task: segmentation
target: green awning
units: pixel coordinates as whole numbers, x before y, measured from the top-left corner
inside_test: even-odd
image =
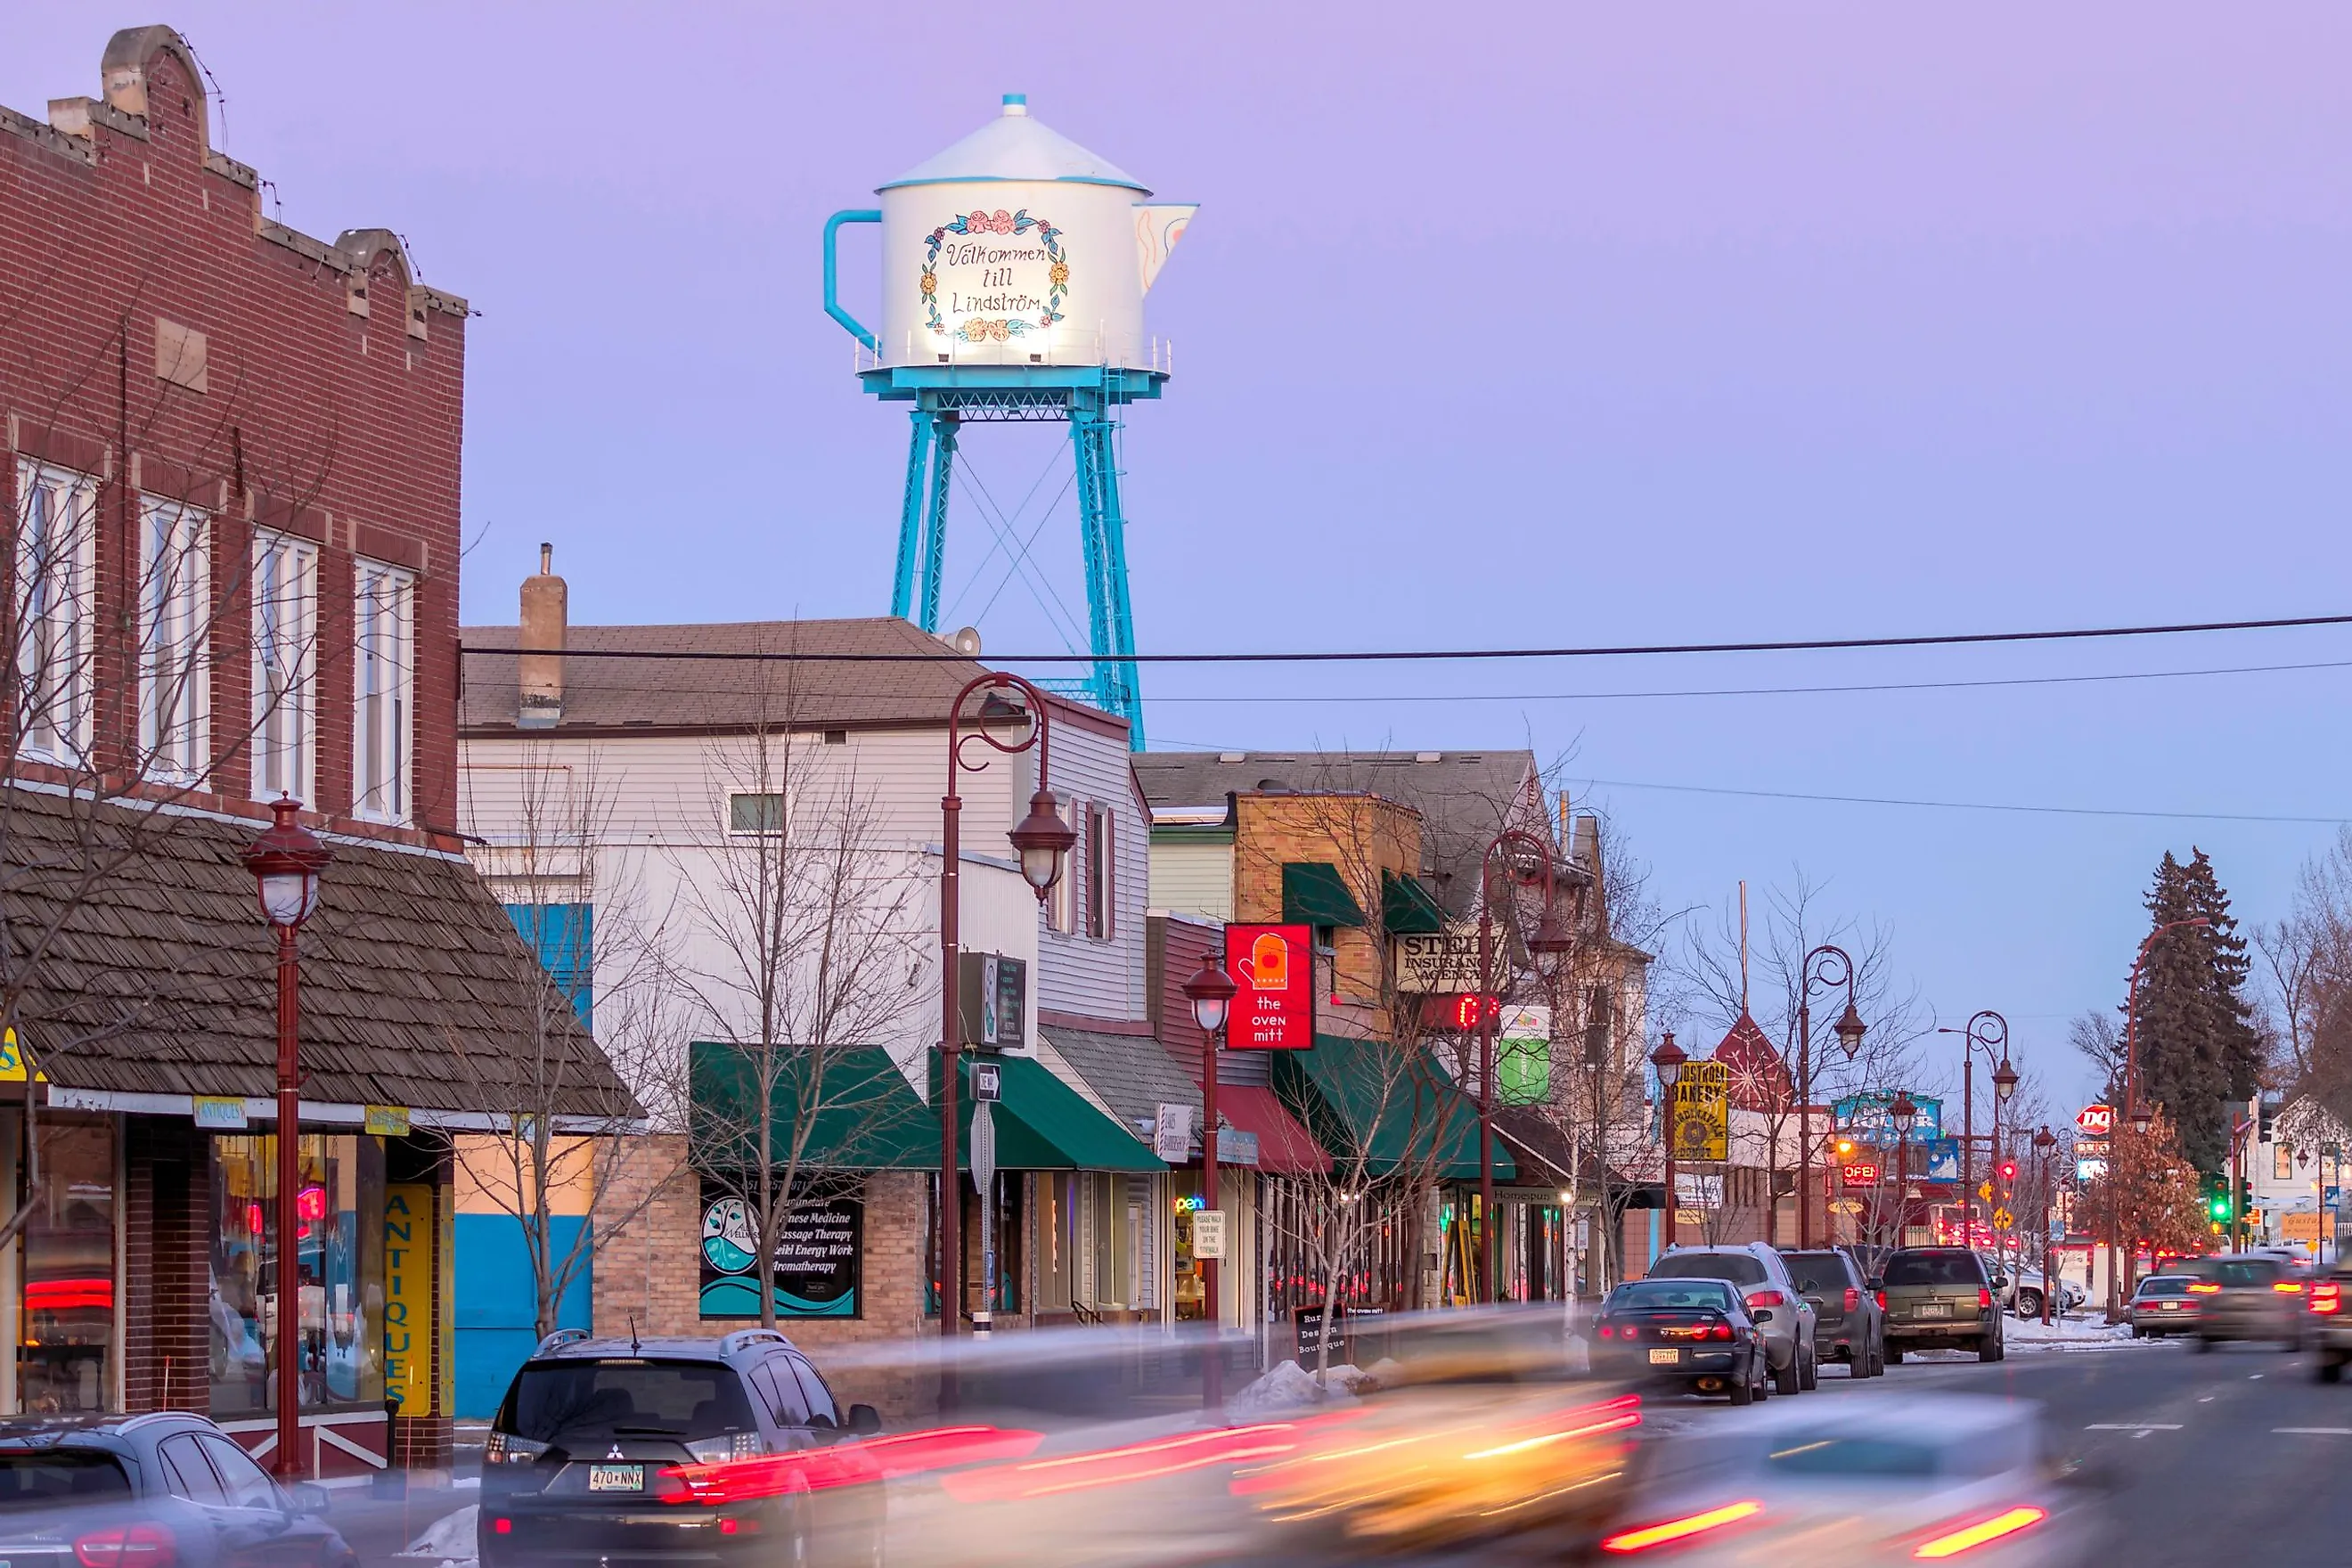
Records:
[[[1378,1042],[1318,1035],[1311,1050],[1271,1053],[1276,1088],[1286,1107],[1298,1116],[1345,1170],[1360,1157],[1373,1174],[1409,1165],[1426,1165],[1438,1180],[1475,1179],[1479,1173],[1478,1122],[1475,1107],[1438,1063],[1424,1052],[1402,1061],[1389,1059],[1390,1046]],[[1496,1142],[1494,1171],[1498,1181],[1516,1176],[1516,1166],[1499,1139]]]
[[[1169,1168],[1150,1150],[1034,1058],[1006,1056],[993,1058],[1002,1065],[1001,1097],[993,1110],[997,1163],[1000,1169],[1055,1169],[1152,1173]],[[959,1100],[961,1162],[967,1169],[973,1102],[971,1094],[971,1053],[960,1056],[961,1069]],[[934,1116],[929,1163],[937,1162],[939,1146]],[[932,1089],[938,1090],[938,1058],[932,1057]]]
[[[779,1166],[796,1161],[803,1170],[934,1169],[940,1163],[940,1139],[936,1102],[919,1099],[887,1051],[873,1048],[833,1053],[778,1051],[769,1092],[771,1157]],[[1002,1057],[1002,1098],[993,1113],[998,1168],[1142,1172],[1166,1169],[1150,1151],[1034,1058]],[[713,1042],[694,1042],[688,1052],[697,1160],[709,1165],[751,1165],[758,1161],[757,1118],[761,1077],[751,1050]],[[973,1103],[970,1089],[971,1053],[961,1054],[959,1163],[967,1170]],[[938,1057],[931,1057],[931,1089],[938,1092]],[[805,1117],[808,1132],[795,1149],[794,1134]]]
[[[1360,928],[1366,923],[1363,911],[1337,868],[1328,862],[1285,863],[1281,868],[1285,922],[1327,927]]]
[[[1383,923],[1390,934],[1435,934],[1444,931],[1447,924],[1445,912],[1433,893],[1412,875],[1382,870]]]
[[[772,1073],[759,1070],[760,1052],[724,1043],[698,1041],[689,1046],[690,1110],[698,1161],[715,1167],[756,1165],[762,1079],[767,1080],[771,1161],[774,1165],[832,1170],[919,1168],[937,1163],[940,1142],[937,1118],[886,1051],[877,1047],[841,1051],[781,1049],[772,1053]]]

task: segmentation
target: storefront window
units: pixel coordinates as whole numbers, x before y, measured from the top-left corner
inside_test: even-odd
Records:
[[[299,1368],[302,1407],[379,1406],[383,1398],[383,1154],[380,1137],[310,1135],[299,1140]],[[277,1190],[275,1138],[237,1134],[216,1138],[214,1148],[210,1307],[212,1412],[225,1420],[264,1413],[275,1408]]]
[[[29,1199],[37,1206],[24,1233],[24,1332],[17,1357],[21,1408],[27,1413],[99,1411],[111,1405],[115,1319],[114,1274],[116,1140],[112,1118],[60,1116],[38,1123],[40,1183]]]

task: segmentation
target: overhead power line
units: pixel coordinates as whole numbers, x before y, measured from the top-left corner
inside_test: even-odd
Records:
[[[2105,639],[2352,626],[2352,614],[2210,622],[1889,637],[1551,647],[1102,654],[1065,652],[986,656],[988,663],[1083,665],[1100,663],[1187,665],[1295,663],[1383,663],[1518,660],[1882,649]],[[975,662],[958,653],[605,649],[565,648],[564,658],[727,662],[777,662],[885,664]],[[461,645],[461,653],[512,656],[521,649]]]
[[[2352,820],[2342,816],[2309,816],[2235,813],[2169,811],[2000,803],[1951,801],[1808,793],[1590,778],[1581,781],[1591,786],[1804,802],[2062,816],[2318,826],[2339,826]]]

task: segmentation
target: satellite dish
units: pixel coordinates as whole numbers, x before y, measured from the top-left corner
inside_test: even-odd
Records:
[[[969,658],[977,658],[982,650],[982,639],[976,627],[967,626],[954,632],[950,639],[950,645],[960,653]]]

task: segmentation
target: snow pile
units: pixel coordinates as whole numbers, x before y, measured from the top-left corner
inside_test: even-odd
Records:
[[[438,1520],[397,1555],[407,1558],[434,1560],[439,1568],[466,1568],[476,1562],[478,1505],[470,1504],[458,1509]]]
[[[2008,1342],[2015,1347],[2068,1350],[2086,1350],[2132,1342],[2128,1324],[2107,1325],[2100,1317],[2087,1314],[2072,1318],[2057,1318],[2046,1328],[2038,1318],[2023,1320],[2011,1319],[2003,1326]]]
[[[1326,1384],[1318,1388],[1313,1373],[1301,1367],[1297,1360],[1282,1361],[1237,1393],[1229,1403],[1229,1410],[1238,1413],[1258,1413],[1291,1410],[1356,1398],[1357,1390],[1374,1386],[1371,1377],[1352,1365],[1333,1365],[1328,1369]]]

